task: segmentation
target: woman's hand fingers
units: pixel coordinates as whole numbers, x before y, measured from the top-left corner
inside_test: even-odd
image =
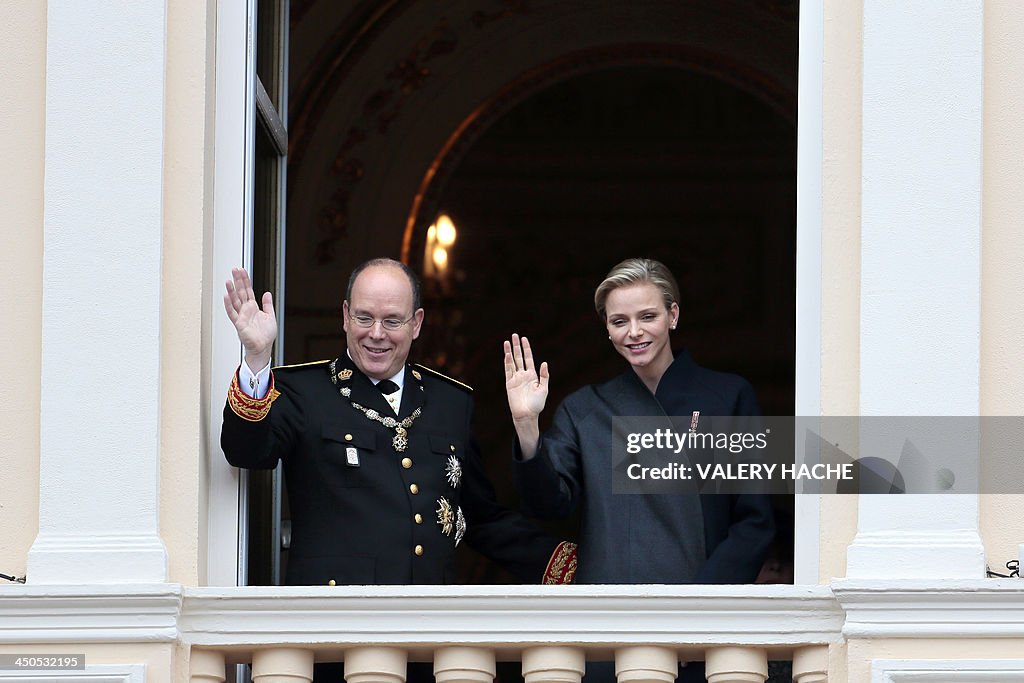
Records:
[[[513,377],[516,370],[513,357],[511,346],[509,341],[503,341],[504,357],[504,369],[506,382],[509,382]]]
[[[516,369],[520,370],[524,369],[523,353],[521,340],[519,335],[516,333],[512,333],[512,345],[513,359]]]
[[[535,371],[532,351],[528,339],[524,336],[521,341],[522,341],[523,361],[524,362],[523,369],[524,369],[532,373]]]

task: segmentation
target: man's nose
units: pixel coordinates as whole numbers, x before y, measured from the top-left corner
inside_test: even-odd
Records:
[[[383,322],[380,320],[374,320],[369,332],[370,337],[374,339],[381,339],[386,337],[386,332],[383,326]]]

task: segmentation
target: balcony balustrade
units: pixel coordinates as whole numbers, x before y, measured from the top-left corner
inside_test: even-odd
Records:
[[[405,683],[407,662],[432,662],[437,683],[491,683],[497,661],[520,661],[525,683],[580,683],[587,660],[613,661],[619,683],[670,683],[676,678],[679,662],[704,660],[708,683],[765,683],[768,659],[792,660],[795,683],[828,682],[828,645],[842,639],[843,613],[828,586],[348,586],[312,587],[185,588],[179,624],[180,639],[190,647],[191,683],[224,683],[228,666],[250,662],[255,683],[308,683],[315,662],[344,662],[346,683]]]
[[[671,682],[678,662],[703,661],[710,683],[764,683],[767,660],[790,660],[795,683],[827,683],[830,663],[843,662],[850,640],[939,639],[963,643],[1005,642],[1010,658],[1019,656],[1018,640],[1024,637],[1024,589],[1019,579],[887,580],[838,579],[821,586],[443,586],[189,587],[176,584],[36,584],[0,586],[0,647],[6,652],[85,652],[87,668],[109,676],[109,644],[117,644],[129,661],[143,662],[148,656],[130,647],[160,645],[189,655],[188,668],[175,674],[173,680],[222,683],[233,664],[250,663],[259,683],[303,683],[310,679],[313,662],[343,662],[348,683],[402,683],[408,662],[432,662],[438,683],[489,683],[497,661],[517,662],[527,683],[579,683],[586,661],[613,661],[621,683]]]

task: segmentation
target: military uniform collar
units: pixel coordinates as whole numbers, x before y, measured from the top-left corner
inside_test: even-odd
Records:
[[[333,364],[336,378],[341,384],[350,387],[352,399],[365,406],[374,408],[383,414],[394,414],[385,398],[376,388],[373,381],[358,368],[347,352],[340,355]],[[402,398],[397,417],[406,417],[418,408],[424,405],[425,401],[421,375],[408,362],[402,370],[390,379],[402,387]]]
[[[392,376],[385,378],[395,383],[399,388],[404,390],[405,384],[405,377],[409,367],[407,362],[403,367]],[[348,349],[346,349],[345,356],[347,360],[346,367],[359,371],[354,362]],[[367,376],[367,380],[374,386],[384,380],[377,380]],[[341,365],[341,357],[338,361],[339,368]]]
[[[404,377],[401,381],[392,377],[392,380],[403,386],[402,397],[399,413],[400,418],[412,413],[416,408],[424,405],[425,401],[425,394],[422,382],[422,377],[410,364],[406,364],[402,373],[398,373]]]

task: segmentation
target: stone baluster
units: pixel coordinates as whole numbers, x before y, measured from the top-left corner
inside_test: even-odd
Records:
[[[468,647],[447,647],[436,650],[434,657],[434,672],[436,683],[492,683],[496,674],[494,651],[489,649]]]
[[[347,683],[405,683],[406,675],[408,655],[406,651],[400,649],[385,647],[358,647],[346,651],[344,659],[344,676]]]
[[[254,651],[252,662],[252,677],[253,683],[311,683],[313,676],[314,653],[310,650],[280,647]]]
[[[564,646],[541,646],[525,649],[522,654],[522,672],[526,683],[580,683],[585,671],[585,658],[584,651],[579,648]]]
[[[632,646],[617,649],[615,653],[615,669],[618,683],[671,683],[678,677],[678,655],[674,649],[654,646]]]
[[[767,654],[765,650],[760,648],[731,646],[709,648],[706,653],[706,676],[708,683],[764,683],[768,676],[767,665]]]
[[[794,651],[792,671],[795,683],[828,683],[828,666],[829,662],[827,645],[814,645],[800,648]]]
[[[192,649],[190,655],[190,683],[224,683],[226,677],[225,658],[222,652],[200,649]]]

